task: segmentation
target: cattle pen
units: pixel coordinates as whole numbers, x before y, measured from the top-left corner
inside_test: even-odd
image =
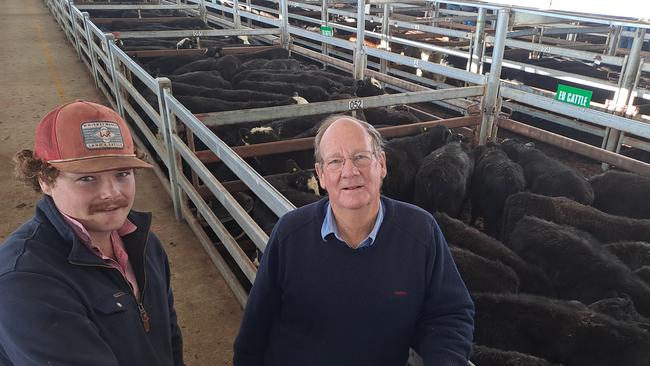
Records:
[[[650,154],[650,78],[649,23],[626,18],[502,6],[485,2],[447,1],[324,0],[314,1],[263,0],[105,1],[44,0],[53,15],[107,100],[133,127],[137,144],[155,161],[155,172],[172,199],[176,218],[187,222],[243,307],[256,274],[256,254],[263,252],[270,233],[251,212],[260,205],[276,219],[296,207],[273,183],[278,171],[262,173],[250,163],[275,156],[293,156],[313,150],[313,134],[253,144],[229,144],[224,135],[277,121],[348,112],[356,116],[378,110],[403,111],[418,118],[412,123],[377,127],[385,138],[407,136],[440,125],[458,130],[480,145],[496,139],[502,130],[559,147],[608,166],[650,176],[650,160],[636,157]],[[170,72],[152,72],[151,61],[169,57],[185,57],[187,61],[214,51],[220,58],[281,50],[293,58],[351,79],[353,91],[376,79],[387,92],[361,96],[343,91],[335,98],[300,104],[271,105],[213,110],[190,107],[176,90],[177,76]],[[204,26],[155,27],[187,19],[200,19]],[[218,169],[228,170],[228,179],[219,177]],[[157,43],[143,47],[144,41],[156,39]]]

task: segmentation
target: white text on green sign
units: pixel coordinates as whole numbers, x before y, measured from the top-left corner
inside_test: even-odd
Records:
[[[321,34],[324,36],[332,37],[333,35],[333,28],[330,26],[320,26]]]
[[[569,86],[561,84],[558,84],[557,92],[555,99],[563,102],[581,107],[589,107],[593,92],[589,90],[582,89]]]

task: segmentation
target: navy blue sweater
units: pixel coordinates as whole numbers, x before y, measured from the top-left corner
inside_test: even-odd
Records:
[[[151,215],[132,211],[127,218],[138,227],[136,231],[122,237],[141,292],[141,297],[136,299],[129,284],[117,269],[109,267],[83,244],[64,220],[51,199],[46,195],[38,204],[35,216],[16,231],[0,247],[0,366],[19,365],[114,366],[118,365],[177,366],[183,365],[181,333],[177,323],[170,283],[170,273],[167,257],[159,240],[149,231]]]
[[[466,365],[472,342],[474,306],[455,266],[442,233],[431,215],[414,206],[382,197],[387,212],[373,246],[357,250],[351,249],[331,235],[324,242],[319,234],[325,213],[323,200],[295,210],[283,216],[276,226],[270,238],[246,307],[244,318],[235,345],[234,366],[263,365],[337,365],[403,366],[407,361],[409,347],[416,349],[425,360],[426,365]]]

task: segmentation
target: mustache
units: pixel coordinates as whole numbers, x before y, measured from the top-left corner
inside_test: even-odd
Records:
[[[100,211],[104,211],[110,209],[122,208],[128,206],[128,201],[125,197],[120,197],[115,199],[107,201],[103,201],[98,203],[92,204],[89,208],[90,213],[94,213]]]

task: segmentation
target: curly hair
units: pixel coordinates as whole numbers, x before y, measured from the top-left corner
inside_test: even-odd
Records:
[[[59,175],[60,171],[50,164],[35,157],[32,150],[25,149],[20,151],[14,155],[13,160],[15,164],[15,176],[18,181],[22,182],[27,186],[37,192],[41,192],[41,188],[39,183],[39,179],[49,184],[53,183]]]
[[[23,183],[30,188],[37,192],[42,192],[39,182],[39,179],[48,184],[53,184],[61,172],[59,170],[50,164],[35,157],[32,150],[25,149],[20,151],[14,155],[13,160],[15,164],[15,176],[17,180]],[[139,159],[144,160],[146,159],[146,154],[142,151],[136,148],[135,150],[135,154]]]

